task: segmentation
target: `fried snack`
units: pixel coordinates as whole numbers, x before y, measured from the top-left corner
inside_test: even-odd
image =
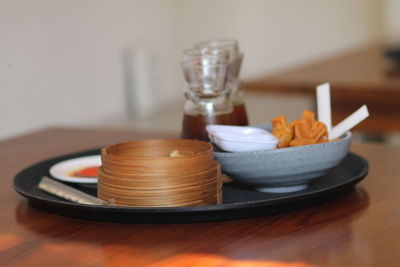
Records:
[[[292,147],[299,146],[307,145],[316,144],[316,143],[315,139],[309,138],[303,138],[301,139],[295,139],[290,142],[290,146]]]
[[[302,119],[306,120],[310,123],[311,127],[311,133],[310,137],[320,141],[317,143],[326,142],[328,141],[328,135],[327,128],[325,124],[316,120],[314,112],[306,110],[304,110],[302,115]]]
[[[315,122],[316,122],[315,113],[311,111],[307,110],[304,110],[302,114],[301,120],[304,120],[308,122],[310,126]]]
[[[328,133],[326,125],[324,123],[317,121],[313,124],[312,128],[312,132],[311,137],[317,140],[317,144],[318,143],[328,142]]]
[[[304,145],[315,144],[316,140],[315,139],[311,137],[311,130],[312,124],[311,122],[307,120],[301,119],[302,120],[297,120],[292,123],[294,131],[294,139],[290,142],[289,146],[300,146]]]
[[[307,145],[326,142],[328,141],[328,136],[327,127],[321,122],[317,121],[315,117],[315,113],[304,109],[302,116],[300,120],[293,121],[290,125],[287,125],[285,116],[280,116],[272,120],[273,129],[272,133],[278,137],[279,141],[278,148],[290,146],[298,146]],[[289,131],[292,134],[288,134]]]
[[[295,136],[294,134],[294,139],[290,142],[290,146],[297,146],[313,144],[325,142],[328,140],[327,129],[323,123],[316,121],[310,125],[310,122],[305,120],[298,120],[293,123],[294,130]]]
[[[285,117],[281,115],[277,117],[272,120],[272,128],[273,126],[272,134],[276,136],[278,138],[279,142],[277,146],[279,148],[288,147],[290,143],[293,138],[294,133],[293,128],[292,126],[288,125]]]

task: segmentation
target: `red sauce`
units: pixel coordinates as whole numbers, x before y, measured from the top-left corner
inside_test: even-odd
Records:
[[[97,178],[98,174],[98,170],[99,166],[89,166],[91,167],[86,167],[78,170],[74,172],[73,172],[71,176],[76,177],[94,178]]]

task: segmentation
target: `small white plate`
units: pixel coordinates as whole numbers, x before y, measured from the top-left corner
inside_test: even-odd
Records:
[[[60,162],[50,167],[49,172],[52,177],[59,180],[67,182],[75,183],[96,184],[97,182],[97,178],[93,178],[81,177],[72,176],[72,173],[79,170],[87,167],[100,166],[101,164],[101,155],[94,155],[92,156],[88,156],[76,158],[71,159]]]
[[[234,152],[243,152],[263,150],[271,149],[275,148],[278,143],[278,139],[271,133],[264,129],[254,127],[244,126],[216,125],[208,125],[206,129],[208,133],[210,141],[215,144],[220,148],[225,151]]]

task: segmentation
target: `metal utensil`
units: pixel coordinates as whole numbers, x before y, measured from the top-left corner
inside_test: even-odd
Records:
[[[110,203],[97,198],[87,194],[74,188],[64,184],[56,181],[48,177],[44,176],[41,180],[38,186],[41,190],[54,195],[61,198],[74,202],[82,204],[95,205],[110,205]]]

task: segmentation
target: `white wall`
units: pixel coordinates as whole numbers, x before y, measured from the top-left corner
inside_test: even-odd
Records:
[[[160,99],[167,100],[170,95],[175,96],[180,89],[176,87],[180,80],[179,66],[180,40],[177,1],[171,0],[149,1],[144,0],[134,1],[98,1],[67,0],[63,1],[43,0],[22,1],[16,0],[0,1],[0,136],[7,136],[50,125],[92,125],[112,118],[126,116],[126,111],[123,60],[124,50],[139,43],[147,49],[152,56],[150,64],[152,69],[151,89],[157,91]]]
[[[134,47],[139,45],[149,57],[148,70],[141,73],[150,76],[146,90],[155,96],[153,106],[162,106],[181,98],[182,78],[179,62],[182,49],[191,46],[198,41],[219,37],[229,37],[238,39],[245,54],[245,60],[242,73],[244,78],[252,78],[358,46],[376,39],[381,35],[380,6],[379,1],[369,0],[306,0],[298,1],[284,0],[280,1],[260,0],[158,0],[58,0],[0,0],[0,138],[51,125],[95,125],[127,117],[126,80],[124,76],[124,54],[127,50],[134,53]]]
[[[189,23],[185,23],[185,44],[189,45],[203,39],[225,36],[238,39],[242,48],[245,53],[245,57],[242,74],[244,78],[252,78],[263,75],[316,59],[322,56],[325,57],[347,49],[351,49],[375,40],[381,36],[381,23],[380,2],[375,0],[303,0],[299,1],[283,0],[249,0],[245,1],[237,0],[207,0],[199,1],[184,1],[185,19]]]
[[[383,19],[384,33],[385,37],[389,42],[390,43],[396,43],[400,42],[400,1],[398,0],[384,0],[383,3]]]

